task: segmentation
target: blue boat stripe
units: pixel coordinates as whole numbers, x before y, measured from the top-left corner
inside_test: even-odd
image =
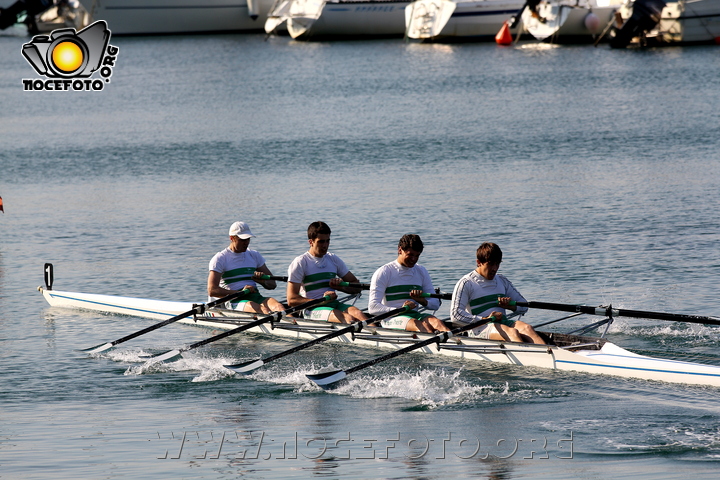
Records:
[[[481,16],[502,15],[515,14],[519,11],[516,9],[511,10],[491,11],[478,11],[462,12],[456,13],[458,12],[453,12],[452,17],[458,17]]]
[[[72,297],[57,295],[49,293],[50,297],[57,298],[67,299],[75,301],[98,305],[107,306],[133,311],[139,312],[150,313],[158,315],[163,315],[168,317],[172,317],[178,315],[164,312],[159,312],[150,310],[146,310],[119,305],[105,303]],[[104,312],[107,313],[115,313],[113,312]]]
[[[596,364],[581,362],[562,360],[556,360],[556,363],[590,366],[596,367],[609,368],[628,370],[645,371],[650,372],[669,373],[683,375],[696,375],[714,377],[720,377],[720,374],[696,372],[680,371],[646,368],[623,366],[604,364]]]

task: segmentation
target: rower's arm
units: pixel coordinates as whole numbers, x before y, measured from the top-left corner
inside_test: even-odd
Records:
[[[274,290],[277,286],[275,280],[264,280],[261,278],[256,278],[254,275],[253,280],[261,284],[266,289],[270,290]],[[264,275],[272,276],[272,274],[268,267],[264,263],[262,266],[258,267],[256,273],[259,272]]]
[[[299,283],[287,281],[287,290],[286,294],[287,298],[287,302],[290,307],[293,307],[307,302],[311,300],[300,295],[300,290],[301,284]]]
[[[468,291],[464,288],[467,281],[463,277],[455,286],[452,296],[450,310],[451,322],[455,324],[466,325],[479,320],[482,318],[471,314],[466,309],[470,299]]]
[[[383,301],[385,295],[385,291],[387,287],[387,280],[381,273],[380,269],[373,274],[373,276],[371,280],[368,305],[368,312],[372,315],[378,315],[392,310],[392,308],[385,305]]]
[[[233,290],[222,288],[219,284],[222,277],[221,273],[211,270],[208,275],[207,290],[208,296],[217,298],[221,298],[228,295],[235,293],[240,290]],[[252,289],[252,287],[248,285],[247,289]]]

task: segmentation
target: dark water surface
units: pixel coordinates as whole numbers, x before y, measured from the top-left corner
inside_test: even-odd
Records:
[[[140,370],[139,353],[160,351],[205,339],[211,331],[176,324],[137,339],[94,359],[73,350],[122,336],[152,323],[147,320],[49,308],[37,291],[45,261],[55,264],[56,289],[202,302],[209,258],[226,245],[229,223],[245,219],[258,236],[251,241],[277,275],[306,248],[305,228],[319,218],[333,227],[333,250],[363,282],[393,257],[401,234],[420,233],[426,245],[421,261],[444,291],[474,267],[474,252],[481,241],[496,241],[505,252],[502,270],[528,299],[715,316],[720,314],[717,286],[720,275],[720,135],[720,56],[716,47],[613,52],[606,48],[473,45],[417,45],[395,41],[303,43],[251,35],[111,39],[121,49],[111,83],[101,92],[23,92],[21,80],[35,74],[19,52],[27,37],[0,35],[0,190],[5,206],[0,227],[0,478],[481,478],[504,479],[537,478],[716,478],[720,459],[719,389],[408,356],[360,372],[338,393],[325,393],[306,381],[305,374],[326,366],[347,367],[378,355],[378,351],[335,345],[318,346],[274,363],[247,378],[232,376],[222,365],[273,353],[294,344],[280,339],[242,334],[194,351],[178,363]],[[609,339],[626,348],[720,364],[718,328],[658,321],[621,319],[610,330]],[[524,319],[533,324],[554,318],[550,312],[532,312]],[[581,323],[573,319],[561,332]]]

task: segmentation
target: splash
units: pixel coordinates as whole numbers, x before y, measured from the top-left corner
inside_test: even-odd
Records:
[[[111,350],[97,356],[105,356],[109,359],[116,362],[133,363],[145,362],[153,355],[143,350],[129,350],[123,349],[121,350]]]
[[[536,389],[511,388],[508,382],[493,385],[485,383],[481,384],[461,378],[466,373],[462,369],[450,372],[443,369],[425,369],[415,372],[407,372],[398,368],[391,372],[379,375],[365,374],[354,374],[330,392],[357,398],[402,398],[416,402],[423,408],[428,409],[485,402],[508,401],[508,397],[513,398],[525,398],[538,395]],[[323,390],[307,379],[306,374],[318,372],[318,368],[311,365],[305,365],[289,371],[281,371],[271,368],[258,370],[250,376],[255,380],[294,385],[297,393],[317,393]],[[333,370],[334,366],[324,365],[324,369]]]
[[[195,382],[205,382],[221,380],[233,376],[233,372],[223,366],[232,363],[236,360],[226,357],[207,357],[190,355],[186,353],[181,359],[170,362],[157,362],[145,361],[143,364],[131,366],[124,372],[124,375],[140,375],[157,373],[180,372],[200,372],[190,381]]]
[[[498,397],[509,395],[510,390],[508,382],[503,385],[477,385],[461,378],[462,370],[448,372],[443,369],[439,370],[424,369],[414,373],[405,372],[398,369],[394,374],[379,376],[359,376],[337,389],[337,393],[344,394],[359,398],[372,398],[397,397],[415,401],[431,409],[454,404],[474,403],[478,401],[491,401]]]

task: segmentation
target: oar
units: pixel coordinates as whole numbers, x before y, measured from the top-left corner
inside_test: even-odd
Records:
[[[151,357],[146,363],[164,362],[169,360],[173,360],[180,356],[182,353],[227,337],[247,330],[274,320],[278,321],[290,314],[303,309],[331,300],[331,296],[326,296],[322,298],[309,301],[297,306],[289,308],[284,311],[276,312],[241,326],[235,328],[180,349],[174,349],[158,355]]]
[[[316,374],[305,375],[311,380],[324,389],[333,388],[334,384],[346,378],[348,374],[358,371],[384,361],[398,356],[424,347],[434,343],[440,344],[445,342],[454,336],[464,331],[479,327],[493,320],[493,316],[488,316],[480,320],[454,329],[448,332],[443,332],[427,339],[379,357],[369,361],[345,370],[338,370]]]
[[[265,280],[274,280],[278,281],[287,282],[289,277],[285,276],[277,276],[262,274],[264,275],[259,276],[260,279]]]
[[[602,316],[642,318],[694,323],[716,325],[720,325],[720,318],[681,314],[676,314],[633,310],[615,309],[610,306],[593,307],[589,306],[538,302],[511,302],[511,305],[523,306],[523,307],[570,312],[576,312],[594,315]]]
[[[196,314],[200,315],[204,313],[207,309],[235,299],[246,294],[248,290],[244,289],[214,301],[209,302],[206,304],[200,304],[195,306],[190,310],[138,331],[116,340],[84,349],[78,350],[92,354],[100,353],[110,349],[119,344],[137,337],[182,319]]]
[[[355,333],[360,332],[366,325],[397,315],[411,309],[408,307],[401,307],[356,323],[323,336],[263,359],[259,359],[237,364],[229,365],[225,365],[225,367],[241,374],[247,374],[273,361],[296,352],[303,350],[317,344],[351,332]]]
[[[425,297],[437,298],[447,300],[452,300],[452,294],[450,293],[424,293],[420,296]]]
[[[355,283],[342,281],[338,286],[346,287],[357,288],[365,290],[369,290],[371,284],[363,283]],[[263,275],[259,277],[263,280],[274,280],[286,282],[288,281],[288,276],[279,276]]]
[[[364,290],[369,290],[370,288],[370,284],[364,283],[359,283],[347,282],[343,281],[339,283],[339,286],[344,287],[356,288]]]

